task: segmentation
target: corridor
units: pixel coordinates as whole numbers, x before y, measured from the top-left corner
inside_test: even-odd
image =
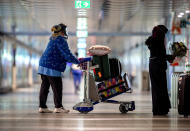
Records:
[[[187,98],[190,93],[188,82],[190,81],[190,42],[190,0],[0,0],[0,131],[111,131],[190,131],[190,117],[186,118],[178,114],[178,104],[183,111],[190,111],[190,98]],[[71,111],[67,114],[45,113],[38,113],[39,107],[39,95],[40,85],[42,82],[38,74],[44,75],[43,83],[44,87],[41,93],[41,111],[47,111],[44,101],[46,101],[47,88],[49,84],[53,85],[55,91],[57,110],[66,111],[62,109],[61,99],[61,78],[63,75],[63,106]],[[135,101],[136,110],[121,114],[119,110],[120,105],[116,104],[100,103],[93,106],[89,101],[110,100],[111,96],[113,100],[122,101]],[[84,70],[89,71],[91,75],[87,75],[86,79],[89,83],[86,89],[87,95],[90,99],[85,99],[88,103],[77,104],[83,101],[84,97],[84,80],[80,85],[80,91],[74,90],[73,78],[75,81],[75,88],[78,89],[81,75],[85,76]],[[54,110],[54,102],[52,89],[50,89],[47,105],[51,110]],[[151,90],[153,88],[154,114],[159,116],[153,116],[152,111],[152,101]],[[129,86],[129,81],[133,88],[133,93],[125,93]],[[92,111],[87,114],[80,113],[76,110],[85,111]],[[98,87],[96,95],[91,93],[94,88]],[[169,103],[169,98],[171,103],[171,108],[168,115]],[[129,80],[123,76],[127,72]],[[89,64],[85,63],[84,60],[88,60]],[[168,114],[163,117],[162,114]],[[129,110],[133,109],[132,105]]]

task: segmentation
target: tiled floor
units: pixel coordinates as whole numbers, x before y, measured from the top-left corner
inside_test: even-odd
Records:
[[[35,131],[48,130],[52,131],[56,130],[65,131],[84,131],[106,131],[110,130],[114,131],[135,130],[158,130],[156,131],[164,130],[166,131],[171,130],[178,130],[180,131],[185,130],[190,131],[190,118],[184,118],[178,115],[176,110],[172,109],[168,116],[162,116],[156,117],[152,116],[151,109],[151,97],[150,93],[146,92],[140,92],[136,91],[132,94],[125,94],[118,96],[113,99],[118,100],[135,100],[136,104],[136,110],[127,114],[121,114],[118,109],[119,105],[102,103],[96,105],[94,110],[87,114],[81,114],[76,111],[73,111],[72,108],[76,103],[80,101],[81,97],[73,94],[73,86],[70,80],[66,79],[64,81],[64,93],[63,102],[65,107],[72,110],[69,114],[53,114],[55,113],[47,114],[40,114],[37,112],[38,108],[38,96],[39,84],[32,88],[19,89],[17,92],[4,95],[0,95],[0,131]],[[48,103],[49,107],[53,109],[54,104],[52,98],[53,94],[50,92]]]

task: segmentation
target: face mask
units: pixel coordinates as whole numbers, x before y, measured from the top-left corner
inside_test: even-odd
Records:
[[[69,37],[65,35],[64,37],[67,41],[68,38]]]
[[[68,35],[67,28],[65,28],[65,38],[68,39]]]

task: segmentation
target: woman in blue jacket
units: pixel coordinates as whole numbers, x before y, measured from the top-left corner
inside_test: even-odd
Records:
[[[79,64],[78,58],[77,60],[70,51],[67,41],[68,36],[66,30],[67,26],[63,24],[59,24],[52,27],[52,31],[53,33],[48,44],[46,49],[42,55],[40,59],[38,72],[41,76],[42,81],[41,86],[39,98],[39,112],[42,113],[48,113],[52,112],[59,113],[68,113],[69,111],[64,108],[62,104],[62,83],[61,72],[64,72],[66,67],[66,62],[74,63],[75,64]],[[54,111],[49,110],[46,104],[48,94],[50,85],[51,85],[53,91],[54,97],[54,101],[55,107]]]

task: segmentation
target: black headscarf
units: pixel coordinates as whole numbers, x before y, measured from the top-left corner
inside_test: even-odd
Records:
[[[158,25],[154,27],[152,31],[152,34],[146,41],[145,43],[149,48],[153,42],[154,43],[153,41],[155,40],[160,41],[164,40],[165,36],[166,32],[167,34],[168,28],[167,30],[166,26],[162,25]]]

